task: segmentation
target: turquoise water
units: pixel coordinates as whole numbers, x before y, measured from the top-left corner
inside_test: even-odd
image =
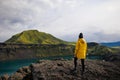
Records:
[[[31,63],[35,63],[36,61],[44,59],[45,60],[49,59],[49,60],[53,59],[57,59],[61,58],[66,59],[71,59],[74,57],[72,56],[57,56],[55,57],[51,57],[41,58],[37,59],[39,58],[35,59],[30,59],[16,60],[2,61],[0,63],[0,76],[5,74],[9,74],[10,75],[15,72],[21,67],[30,65]],[[87,59],[101,59],[101,57],[99,56],[87,56]]]
[[[36,62],[38,59],[26,59],[22,60],[16,60],[4,61],[0,62],[0,76],[4,74],[9,74],[9,75],[13,73],[21,67],[29,65],[32,63]]]

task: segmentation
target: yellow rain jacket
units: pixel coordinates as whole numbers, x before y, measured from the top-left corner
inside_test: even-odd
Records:
[[[74,56],[78,58],[79,59],[85,59],[86,57],[87,45],[87,44],[84,38],[80,38],[80,40],[79,38],[76,44]]]

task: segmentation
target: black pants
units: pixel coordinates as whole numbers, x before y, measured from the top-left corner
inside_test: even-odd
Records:
[[[82,59],[81,60],[82,67],[82,71],[83,73],[85,68],[84,61],[86,60]],[[75,70],[77,66],[77,59],[78,61],[77,57],[74,57],[74,66]]]

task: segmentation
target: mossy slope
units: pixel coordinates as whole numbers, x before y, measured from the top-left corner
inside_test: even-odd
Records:
[[[37,30],[26,30],[28,31],[24,31],[13,36],[9,39],[6,41],[4,42],[9,43],[17,43],[30,44],[67,44],[67,42],[59,39],[55,37],[50,34],[44,32],[40,32]]]

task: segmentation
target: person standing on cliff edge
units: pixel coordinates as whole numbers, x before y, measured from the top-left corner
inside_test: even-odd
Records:
[[[87,43],[85,39],[83,38],[83,34],[81,32],[79,35],[78,42],[77,40],[75,49],[74,58],[74,67],[73,71],[76,71],[77,64],[77,60],[80,59],[81,61],[82,66],[81,75],[83,75],[85,68],[84,62],[86,58],[87,47]]]

